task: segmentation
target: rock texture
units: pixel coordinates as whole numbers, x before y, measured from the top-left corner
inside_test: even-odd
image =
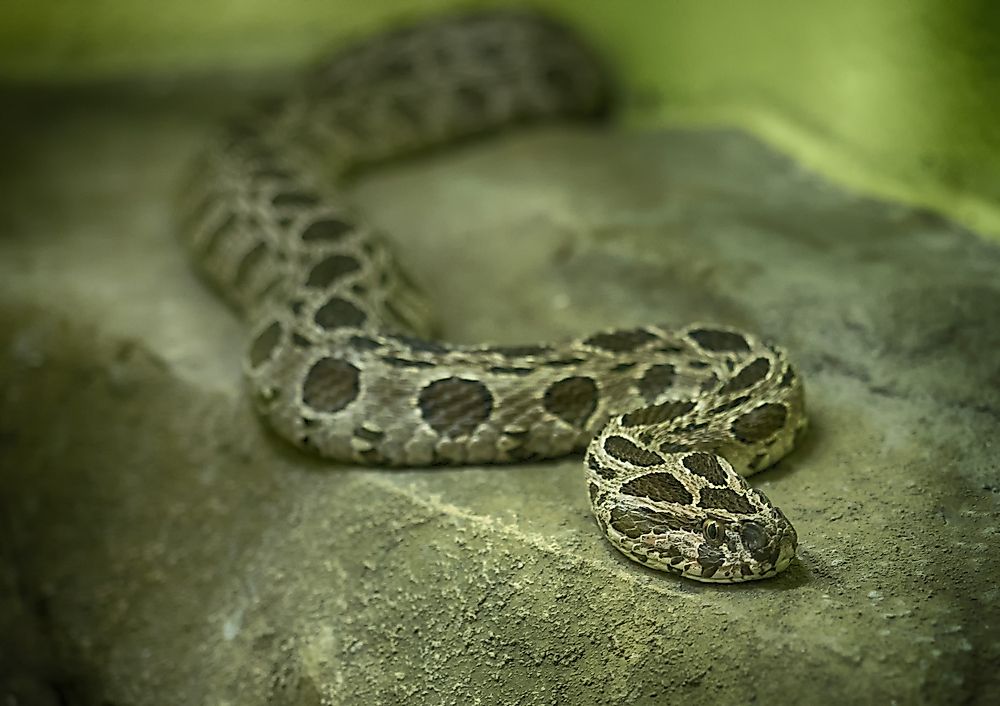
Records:
[[[385,169],[357,184],[357,200],[391,233],[415,280],[423,283],[450,339],[516,342],[578,334],[609,325],[706,319],[741,325],[778,340],[792,352],[807,382],[813,426],[801,449],[755,480],[794,522],[802,542],[798,561],[779,579],[739,586],[704,586],[647,570],[624,559],[602,538],[590,517],[579,458],[533,466],[406,471],[330,467],[284,446],[259,426],[242,391],[238,366],[246,338],[240,324],[191,273],[173,236],[171,199],[184,165],[218,115],[254,91],[220,86],[7,93],[0,125],[0,504],[0,696],[16,704],[727,703],[993,703],[999,696],[1000,475],[995,441],[1000,411],[1000,249],[930,212],[847,194],[739,132],[637,132],[552,128],[515,134]]]

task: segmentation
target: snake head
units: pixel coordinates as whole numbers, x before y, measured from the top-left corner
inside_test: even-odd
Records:
[[[684,573],[690,578],[707,582],[738,582],[770,577],[784,570],[794,557],[797,546],[797,534],[788,519],[758,491],[753,491],[769,506],[767,510],[743,517],[707,517],[702,521],[701,536],[689,541]]]
[[[706,582],[742,582],[770,577],[785,569],[794,557],[797,546],[796,532],[786,517],[760,490],[753,488],[723,459],[712,454],[697,452],[692,454],[682,454],[668,463],[612,480],[595,472],[591,474],[592,503],[599,522],[614,545],[631,559],[650,567]]]
[[[627,530],[627,534],[610,533],[616,544],[627,556],[648,566],[705,582],[741,582],[771,577],[787,568],[797,549],[797,535],[791,524],[778,509],[771,507],[772,512],[737,518],[713,514],[698,522],[686,518],[681,522],[664,520],[662,514],[634,507],[623,513],[613,513],[619,527]],[[644,525],[652,530],[633,538],[628,536]],[[622,520],[631,515],[632,522]]]
[[[771,506],[770,511],[736,518],[727,513],[706,515],[700,521],[688,513],[683,517],[628,503],[613,506],[606,532],[617,547],[630,558],[652,568],[663,570],[703,582],[741,582],[771,577],[787,568],[798,547],[796,532],[780,510]]]

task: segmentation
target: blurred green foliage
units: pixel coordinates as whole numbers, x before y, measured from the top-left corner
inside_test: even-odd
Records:
[[[1000,4],[986,0],[703,0],[541,0],[535,3],[573,22],[605,52],[625,83],[627,122],[635,124],[735,125],[747,128],[830,177],[861,191],[935,207],[996,238],[1000,233]],[[380,25],[459,6],[499,4],[448,0],[288,0],[279,4],[257,0],[180,0],[159,4],[106,0],[39,2],[8,0],[0,5],[0,79],[54,83],[138,76],[159,76],[211,69],[246,69],[295,65],[343,39],[375,31]]]

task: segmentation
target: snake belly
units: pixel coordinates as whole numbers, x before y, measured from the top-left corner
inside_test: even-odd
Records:
[[[602,331],[576,340],[522,345],[454,345],[433,339],[427,306],[383,239],[345,198],[341,185],[357,171],[405,155],[528,123],[592,120],[608,113],[611,91],[602,62],[565,27],[529,12],[490,11],[438,19],[375,37],[339,52],[307,73],[285,96],[255,108],[224,126],[196,161],[181,197],[182,240],[200,271],[245,319],[252,333],[244,370],[259,413],[278,434],[300,448],[338,462],[385,466],[467,465],[523,462],[556,457],[584,449],[586,486],[597,522],[616,549],[643,565],[703,581],[737,582],[773,576],[787,566],[796,552],[796,533],[781,511],[743,479],[785,456],[806,424],[802,384],[782,350],[734,328],[696,323],[677,328],[650,326]]]

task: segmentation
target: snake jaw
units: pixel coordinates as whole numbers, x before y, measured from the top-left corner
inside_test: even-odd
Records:
[[[797,537],[793,528],[789,525],[789,530],[779,543],[779,554],[775,566],[775,573],[779,573],[787,568],[796,554],[797,546]]]

